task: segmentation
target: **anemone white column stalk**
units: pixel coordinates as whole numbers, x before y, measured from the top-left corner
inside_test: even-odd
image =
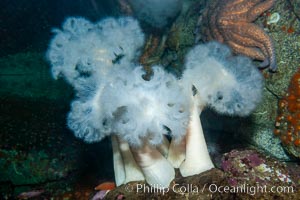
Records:
[[[128,144],[128,143],[122,140],[116,136],[112,136],[113,157],[114,164],[114,168],[116,185],[118,186],[133,181],[138,181],[143,180],[145,179],[143,174],[140,168],[133,157],[132,153]]]
[[[176,141],[173,139],[172,138],[169,148],[167,160],[171,163],[174,168],[179,168],[182,163],[185,159],[186,143],[185,137],[180,141]]]
[[[144,145],[138,148],[130,148],[127,142],[123,141],[116,136],[112,136],[113,158],[114,164],[115,180],[117,186],[133,181],[138,181],[146,179],[147,183],[154,187],[168,187],[170,182],[175,178],[175,172],[171,164],[166,160],[169,144],[168,140],[165,137],[162,144],[156,147],[148,145]]]
[[[116,185],[119,186],[123,184],[124,184],[125,180],[125,170],[123,160],[119,147],[118,142],[116,136],[111,136],[112,147],[113,153],[113,161],[114,173]]]
[[[156,147],[157,149],[163,156],[167,158],[168,156],[169,148],[170,144],[167,138],[165,137],[163,137],[163,140],[161,144],[160,144]]]
[[[173,167],[165,157],[157,150],[155,146],[152,146],[145,142],[144,145],[138,148],[131,148],[137,163],[143,172],[143,173],[148,184],[149,184],[153,187],[159,187],[157,188],[165,187],[169,187],[170,182],[175,178],[175,171]]]
[[[197,101],[197,97],[193,97],[194,101],[193,101],[191,113],[190,120],[186,136],[186,142],[185,159],[179,168],[182,176],[186,177],[206,171],[215,167],[210,157],[206,143],[201,123],[200,118],[200,114],[202,110]]]

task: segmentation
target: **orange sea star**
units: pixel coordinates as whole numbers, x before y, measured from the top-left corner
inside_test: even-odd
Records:
[[[210,4],[206,11],[205,11],[201,21],[206,25],[205,35],[207,36],[207,40],[216,40],[230,46],[235,53],[245,55],[257,60],[263,61],[260,65],[260,67],[265,67],[269,66],[271,71],[275,71],[277,67],[276,62],[275,51],[273,43],[271,39],[262,28],[252,22],[261,14],[272,7],[275,1],[276,0],[217,0]]]

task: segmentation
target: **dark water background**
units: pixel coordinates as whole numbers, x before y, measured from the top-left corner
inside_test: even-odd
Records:
[[[66,116],[69,110],[69,105],[73,97],[72,89],[62,80],[56,81],[52,80],[49,66],[45,58],[45,53],[52,35],[51,28],[60,27],[66,17],[73,16],[82,16],[95,21],[107,16],[118,16],[118,4],[115,0],[3,0],[0,3],[0,115],[0,199],[6,199],[16,195],[23,191],[35,189],[64,190],[79,183],[78,188],[85,184],[91,186],[106,181],[113,181],[112,151],[109,138],[95,144],[86,144],[80,140],[76,139],[66,125]],[[37,160],[28,161],[29,157],[33,157]]]
[[[0,3],[0,36],[1,40],[0,47],[0,56],[28,50],[42,51],[47,48],[48,42],[51,37],[51,29],[54,27],[60,27],[65,18],[69,16],[81,16],[86,17],[92,21],[98,20],[103,17],[108,16],[114,16],[118,14],[118,5],[116,0],[2,0]]]

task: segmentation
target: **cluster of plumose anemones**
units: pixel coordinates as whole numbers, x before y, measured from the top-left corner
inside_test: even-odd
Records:
[[[68,126],[74,133],[76,137],[81,138],[87,142],[97,142],[110,135],[112,140],[115,177],[116,184],[120,185],[131,181],[144,180],[150,185],[162,187],[168,187],[175,176],[175,168],[179,168],[182,176],[190,176],[210,169],[214,167],[208,152],[199,116],[205,107],[209,107],[222,114],[245,116],[251,113],[259,102],[261,98],[263,79],[260,73],[249,58],[241,56],[233,56],[230,49],[224,45],[216,42],[198,45],[192,48],[185,58],[184,71],[181,78],[176,77],[172,74],[165,71],[163,66],[152,66],[153,73],[149,80],[143,79],[144,71],[137,61],[141,53],[145,37],[139,25],[138,21],[130,17],[112,18],[107,18],[95,23],[79,17],[70,17],[64,22],[62,28],[53,30],[55,35],[50,44],[47,56],[52,68],[52,74],[54,78],[62,77],[73,87],[76,95],[67,118]]]

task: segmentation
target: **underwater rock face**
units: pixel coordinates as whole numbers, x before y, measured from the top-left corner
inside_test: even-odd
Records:
[[[281,163],[274,159],[266,156],[254,150],[232,150],[231,152],[224,154],[222,161],[222,168],[226,175],[227,180],[230,186],[234,186],[234,187],[246,184],[246,185],[251,187],[255,187],[260,190],[253,190],[253,195],[257,198],[268,199],[272,199],[276,198],[285,199],[288,197],[291,199],[298,199],[294,196],[298,192],[296,191],[299,186],[299,175],[292,175],[285,164]],[[283,188],[291,190],[288,192],[278,192]],[[277,192],[273,192],[273,190],[277,190]],[[299,166],[295,167],[299,169]],[[272,191],[270,192],[264,192],[266,191]],[[244,194],[241,194],[241,198]]]
[[[277,73],[271,73],[263,72],[265,79],[265,88],[263,94],[263,100],[256,110],[251,116],[251,121],[248,120],[240,126],[240,131],[236,135],[241,138],[241,137],[245,138],[244,141],[247,141],[278,159],[287,161],[292,159],[284,149],[279,137],[274,136],[273,132],[278,110],[278,99],[286,95],[290,80],[299,67],[300,59],[300,54],[299,50],[300,46],[300,39],[299,35],[295,30],[300,30],[300,22],[291,10],[291,7],[288,1],[281,0],[277,0],[272,10],[266,12],[256,20],[255,24],[265,26],[265,29],[273,40],[275,45],[277,58],[279,59]],[[276,23],[267,25],[268,19],[273,13],[280,13],[280,20]]]
[[[289,0],[289,2],[290,2],[294,12],[296,14],[299,19],[300,19],[300,0]]]
[[[176,177],[168,188],[152,188],[144,182],[132,182],[118,187],[108,193],[104,199],[116,199],[121,193],[124,199],[190,199],[188,200],[208,199],[292,199],[296,200],[300,192],[297,188],[299,187],[299,175],[300,165],[294,165],[289,168],[283,164],[256,151],[257,150],[234,150],[223,155],[222,162],[222,167],[223,171],[215,168],[194,176],[182,177],[177,173]]]
[[[280,137],[282,143],[287,151],[294,156],[300,159],[300,101],[300,68],[295,74],[294,74],[292,78],[286,95],[279,101],[278,110],[278,115],[276,119],[274,134]]]
[[[44,152],[33,152],[26,154],[24,152],[12,150],[8,151],[9,150],[0,150],[0,182],[6,181],[10,180],[14,185],[34,184],[47,181],[48,180],[54,180],[59,179],[66,176],[66,175],[70,169],[72,169],[71,165],[75,163],[70,163],[68,167],[66,164],[59,163],[57,159],[53,158],[49,158],[49,156]]]
[[[243,150],[245,151],[232,150],[231,152],[227,153],[223,156],[222,163],[222,168],[228,176],[228,180],[230,185],[234,186],[238,185],[242,183],[246,180],[253,183],[268,184],[274,182],[293,183],[293,182],[289,175],[287,170],[286,170],[284,165],[280,164],[276,161],[268,158],[259,153],[254,150]]]
[[[23,151],[13,150],[8,150],[0,149],[0,199],[10,199],[17,196],[17,199],[30,199],[38,196],[46,191],[49,193],[50,188],[57,184],[57,185],[67,183],[67,179],[71,179],[69,175],[75,170],[78,170],[78,164],[76,161],[75,157],[78,158],[74,149],[70,152],[66,153],[64,152],[59,153],[56,157],[45,151],[37,151],[33,150],[27,153]],[[68,154],[68,159],[61,159],[67,154]],[[70,154],[74,152],[74,156]]]
[[[169,188],[152,188],[144,182],[131,182],[120,186],[113,190],[108,193],[104,199],[110,200],[111,199],[116,199],[121,193],[124,199],[174,199],[178,200],[185,199],[194,200],[199,199],[203,200],[214,199],[228,199],[229,196],[226,194],[222,195],[218,193],[211,194],[207,186],[207,188],[203,185],[216,184],[223,184],[224,180],[224,173],[220,170],[216,169],[212,169],[198,175],[188,177],[184,178],[180,177],[179,172],[177,173],[177,177],[171,184]]]

